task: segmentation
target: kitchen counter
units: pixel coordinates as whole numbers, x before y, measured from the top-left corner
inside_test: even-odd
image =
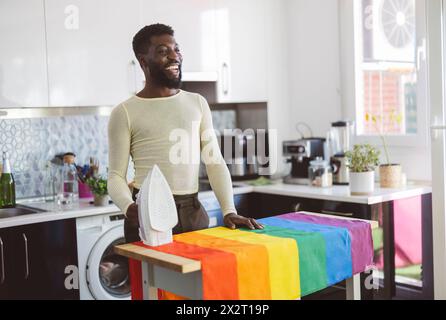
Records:
[[[17,200],[18,203],[31,207],[44,210],[47,212],[42,212],[0,219],[0,229],[3,228],[38,223],[59,220],[76,218],[96,215],[108,213],[119,212],[119,209],[113,204],[108,206],[96,207],[89,203],[93,199],[80,199],[80,201],[70,206],[63,206],[59,209],[55,203],[46,203],[39,199],[28,199],[24,200]]]
[[[318,188],[309,186],[291,185],[284,184],[280,181],[277,181],[271,185],[259,186],[251,186],[245,183],[241,182],[234,183],[234,194],[244,194],[253,192],[267,194],[271,194],[295,197],[337,201],[365,204],[373,204],[421,195],[431,193],[433,189],[429,186],[424,185],[410,184],[404,188],[396,189],[383,189],[377,186],[374,193],[368,196],[351,196],[349,190],[349,186],[334,186],[330,188]],[[64,206],[60,209],[53,203],[45,203],[38,199],[25,199],[17,202],[25,205],[45,210],[46,212],[32,214],[0,219],[0,228],[10,227],[57,220],[77,218],[97,215],[109,213],[120,212],[119,208],[113,204],[101,207],[96,207],[89,203],[93,199],[82,199],[70,207]],[[198,198],[201,200],[215,196],[213,191],[199,192]]]
[[[335,186],[328,188],[320,188],[302,185],[293,185],[285,184],[280,182],[270,185],[252,187],[254,192],[259,193],[271,194],[295,197],[334,201],[356,203],[370,205],[395,200],[417,196],[433,192],[430,186],[411,183],[404,187],[396,189],[384,188],[380,188],[378,183],[375,187],[375,191],[370,195],[364,195],[356,196],[350,195],[350,191],[349,186]]]
[[[44,210],[46,212],[42,212],[0,219],[0,229],[10,227],[45,222],[59,220],[85,217],[111,213],[117,213],[121,210],[114,204],[98,207],[89,203],[94,199],[90,199],[82,199],[70,206],[62,206],[60,209],[54,202],[47,203],[39,199],[25,199],[19,200],[16,202],[27,206]],[[239,194],[248,193],[253,191],[253,187],[242,184],[236,186],[234,189],[234,194]],[[215,196],[213,191],[199,192],[198,197],[200,200]]]

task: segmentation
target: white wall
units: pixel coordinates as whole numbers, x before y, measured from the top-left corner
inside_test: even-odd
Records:
[[[280,173],[288,173],[289,165],[285,164],[282,154],[282,141],[301,138],[295,129],[296,122],[305,122],[312,128],[314,136],[325,136],[332,122],[341,119],[340,72],[338,18],[338,8],[337,1],[329,0],[268,0],[267,36],[268,42],[268,59],[267,63],[268,73],[268,129],[277,129],[278,137],[278,142],[275,149]]]
[[[289,43],[288,32],[286,23],[288,6],[287,5],[287,0],[267,0],[267,35],[267,61],[266,66],[268,69],[268,129],[276,129],[277,135],[277,144],[274,148],[270,148],[270,152],[275,152],[275,157],[277,160],[279,174],[288,168],[284,163],[282,155],[282,141],[294,138],[290,120],[290,115],[293,111],[290,107],[289,76]]]
[[[291,112],[290,117],[290,125],[294,126],[298,122],[306,122],[313,130],[314,135],[324,137],[333,122],[341,119],[340,75],[338,8],[338,2],[334,0],[285,0],[287,11],[287,20],[289,51],[287,67],[289,75]],[[282,59],[279,51],[276,59]],[[295,130],[295,138],[299,137]]]
[[[430,145],[425,147],[412,148],[410,147],[389,147],[389,157],[391,158],[391,162],[401,164],[404,172],[409,180],[432,181],[431,164],[431,156]],[[384,151],[382,151],[381,154],[382,161],[384,162]]]

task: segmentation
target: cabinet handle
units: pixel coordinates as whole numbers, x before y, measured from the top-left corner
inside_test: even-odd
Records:
[[[225,61],[222,66],[223,88],[223,92],[226,96],[229,92],[229,80],[228,69],[229,67],[227,63]]]
[[[25,249],[25,279],[28,279],[29,277],[29,264],[28,247],[28,240],[25,234],[26,233],[22,233],[23,239],[24,239]]]
[[[321,210],[321,213],[325,214],[329,214],[342,216],[349,217],[353,217],[354,214],[352,213],[347,213],[332,211],[325,210]]]
[[[4,247],[3,242],[1,236],[0,238],[0,246],[1,264],[1,271],[0,284],[3,284],[5,280],[5,274],[4,257]]]
[[[293,205],[292,209],[295,213],[296,212],[300,211],[301,203],[295,203],[297,204]]]

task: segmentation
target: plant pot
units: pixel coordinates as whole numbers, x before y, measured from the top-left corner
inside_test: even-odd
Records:
[[[353,195],[368,195],[374,192],[374,171],[370,171],[368,172],[351,172],[349,173],[350,185],[350,193]]]
[[[380,179],[380,187],[385,188],[398,188],[401,186],[402,174],[402,169],[401,165],[397,164],[391,164],[387,165],[382,165],[379,167]]]
[[[94,195],[94,206],[107,206],[109,203],[109,196],[107,195]]]

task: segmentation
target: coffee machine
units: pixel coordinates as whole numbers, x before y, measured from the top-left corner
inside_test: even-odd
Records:
[[[304,139],[283,142],[283,155],[287,158],[287,162],[291,164],[291,173],[284,178],[284,183],[290,184],[309,185],[309,178],[308,171],[310,164],[310,162],[318,157],[324,157],[325,143],[325,138],[302,138]]]
[[[330,162],[333,169],[333,184],[338,185],[349,185],[349,170],[345,153],[351,149],[351,145],[353,132],[354,128],[354,123],[350,121],[339,121],[333,123],[330,131],[328,132],[327,137],[328,152],[330,155]]]

